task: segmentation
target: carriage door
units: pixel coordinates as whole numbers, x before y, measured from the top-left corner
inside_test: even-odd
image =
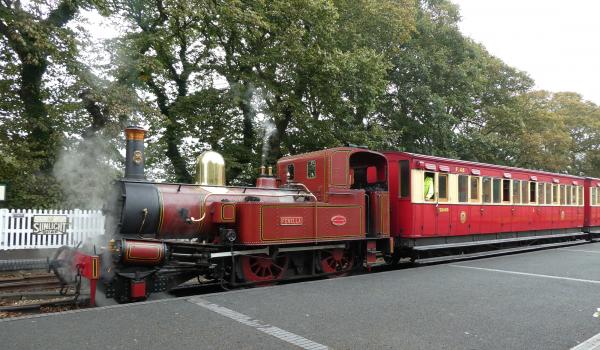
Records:
[[[436,212],[436,234],[439,236],[445,236],[449,235],[450,231],[451,213],[451,206],[448,204],[449,200],[449,177],[447,172],[441,172],[437,174],[438,176],[438,180],[437,182],[438,186]],[[440,166],[440,170],[443,171],[449,168]]]

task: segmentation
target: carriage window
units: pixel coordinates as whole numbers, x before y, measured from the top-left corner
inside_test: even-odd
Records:
[[[486,203],[491,203],[492,201],[492,179],[489,177],[483,177],[483,202]]]
[[[312,179],[316,177],[316,160],[309,160],[307,164],[307,177],[308,179]]]
[[[435,173],[431,172],[425,172],[424,175],[424,200],[428,201],[432,201],[435,200]]]
[[[468,201],[468,188],[469,184],[468,180],[469,180],[467,175],[460,175],[459,174],[458,179],[459,203],[460,202],[464,203]]]
[[[289,164],[287,167],[287,180],[294,180],[294,166],[293,164]]]
[[[590,192],[591,201],[591,205],[596,205],[597,202],[596,197],[596,188],[591,188],[590,190],[591,194]]]
[[[407,160],[402,160],[399,162],[400,168],[400,174],[399,172],[400,178],[400,182],[399,186],[400,190],[400,197],[402,198],[409,197],[410,193],[410,174],[409,161]]]
[[[536,188],[537,190],[536,183],[534,182],[530,182],[530,197],[529,199],[532,204],[535,204],[537,200],[537,193]]]
[[[510,180],[504,179],[506,180],[502,180],[503,186],[502,197],[502,201],[505,202],[510,202],[510,186],[511,180]]]
[[[558,187],[560,186],[556,185],[552,185],[552,203],[557,204],[558,204],[559,200],[559,196]]]
[[[520,197],[521,192],[520,185],[520,181],[518,180],[513,180],[513,203],[516,204],[520,204],[521,200],[521,195]]]
[[[584,204],[583,201],[584,201],[583,190],[583,186],[578,186],[578,203],[580,206]]]
[[[552,184],[549,184],[549,183],[545,185],[545,204],[551,204],[552,202]]]
[[[577,186],[571,186],[572,196],[572,205],[577,205]]]
[[[496,203],[500,203],[501,201],[501,179],[493,179],[493,202]]]
[[[448,199],[448,175],[446,174],[439,174],[438,178],[439,182],[439,187],[438,191],[439,201],[447,201]]]
[[[566,188],[567,194],[566,198],[567,196],[566,204],[569,205],[573,204],[572,191],[572,187],[571,185],[567,185]]]
[[[545,198],[544,183],[538,183],[538,190],[539,200],[538,204],[542,205],[543,204],[545,203]]]
[[[470,178],[470,201],[473,202],[477,202],[480,200],[479,187],[479,177],[474,176]]]
[[[522,199],[522,203],[524,204],[528,204],[529,202],[528,183],[527,181],[523,180],[522,182],[521,180]]]
[[[565,185],[560,185],[560,204],[563,205],[565,204],[566,200],[566,196]]]

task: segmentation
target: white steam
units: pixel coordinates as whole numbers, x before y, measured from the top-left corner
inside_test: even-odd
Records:
[[[73,208],[86,209],[102,209],[103,205],[113,190],[111,184],[117,176],[118,171],[110,165],[114,147],[113,142],[105,139],[100,136],[93,136],[80,142],[69,149],[61,151],[53,169],[55,177],[59,183],[68,206]]]

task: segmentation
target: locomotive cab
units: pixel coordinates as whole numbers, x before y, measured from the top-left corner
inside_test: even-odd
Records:
[[[370,237],[382,237],[389,236],[389,202],[387,172],[387,159],[380,153],[361,148],[341,147],[283,158],[278,163],[278,170],[282,186],[291,186],[300,183],[315,195],[319,201],[331,204],[339,204],[344,202],[349,196],[358,194],[365,197],[363,207],[365,220],[364,233]]]

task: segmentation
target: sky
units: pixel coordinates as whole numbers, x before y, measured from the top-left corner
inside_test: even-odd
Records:
[[[450,0],[459,6],[462,19],[459,26],[463,34],[484,45],[489,52],[511,66],[526,72],[536,81],[536,89],[542,89],[554,92],[567,91],[579,93],[586,99],[600,105],[600,19],[600,1],[596,0]]]

